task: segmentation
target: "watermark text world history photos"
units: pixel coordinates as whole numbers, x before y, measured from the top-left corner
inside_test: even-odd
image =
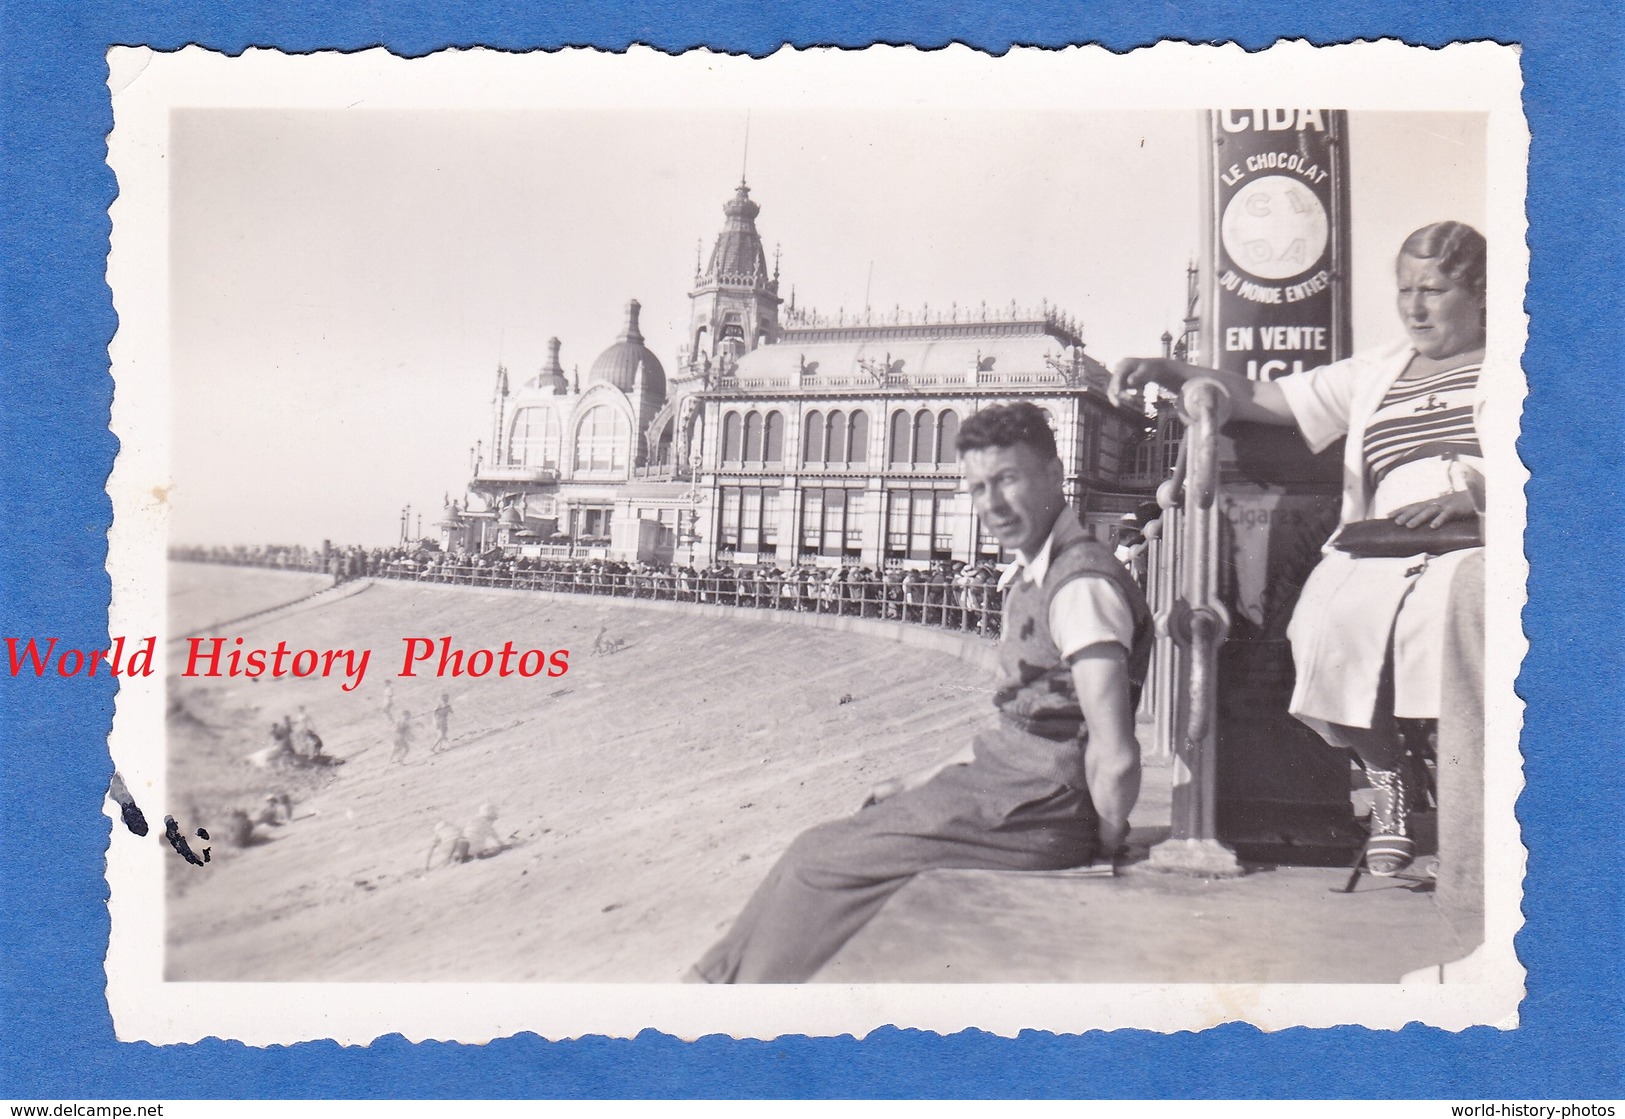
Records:
[[[342,691],[353,691],[362,683],[371,661],[372,649],[294,649],[283,640],[270,647],[250,647],[243,637],[186,637],[185,667],[178,675],[188,678],[338,678]],[[555,679],[568,673],[570,650],[517,646],[510,639],[498,649],[459,647],[452,637],[403,636],[399,678],[440,677]],[[108,676],[153,676],[157,637],[130,639],[119,635],[104,649],[59,648],[60,638],[6,637],[6,667],[11,677],[95,677],[105,665]]]

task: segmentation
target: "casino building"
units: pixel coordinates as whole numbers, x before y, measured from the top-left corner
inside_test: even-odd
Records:
[[[1069,496],[1092,525],[1113,526],[1164,478],[1178,450],[1179,424],[1113,406],[1104,394],[1109,372],[1087,352],[1076,324],[1057,309],[978,306],[825,316],[783,299],[777,261],[770,267],[756,223],[761,209],[743,180],[724,206],[725,223],[689,291],[689,326],[669,372],[639,330],[639,302],[629,301],[621,334],[592,362],[584,381],[565,374],[556,337],[538,373],[517,385],[498,368],[489,438],[478,457],[466,505],[450,504],[440,525],[447,548],[685,563],[862,564],[872,568],[1000,558],[999,546],[981,528],[960,483],[953,445],[961,422],[986,404],[1026,399],[1046,409],[1056,433]]]

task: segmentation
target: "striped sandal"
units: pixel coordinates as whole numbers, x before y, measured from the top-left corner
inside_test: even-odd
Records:
[[[1366,775],[1373,793],[1370,821],[1370,836],[1364,848],[1364,860],[1367,871],[1377,877],[1393,877],[1409,867],[1415,858],[1415,844],[1408,834],[1408,823],[1412,790],[1405,770],[1382,770],[1368,768]]]

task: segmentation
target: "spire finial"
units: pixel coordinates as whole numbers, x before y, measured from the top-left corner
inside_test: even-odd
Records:
[[[748,165],[748,155],[750,128],[750,111],[748,108],[745,126],[741,175],[741,187],[746,185]]]
[[[620,340],[642,343],[643,339],[639,327],[639,319],[641,307],[639,301],[634,298],[629,300],[626,306],[626,322]]]

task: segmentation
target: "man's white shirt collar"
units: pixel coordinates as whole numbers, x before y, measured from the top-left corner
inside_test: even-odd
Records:
[[[1003,572],[998,583],[999,590],[1006,589],[1022,573],[1030,583],[1041,586],[1047,574],[1055,541],[1070,511],[1070,507],[1063,507],[1035,558],[1029,561],[1021,551],[1017,550],[1015,559]]]

